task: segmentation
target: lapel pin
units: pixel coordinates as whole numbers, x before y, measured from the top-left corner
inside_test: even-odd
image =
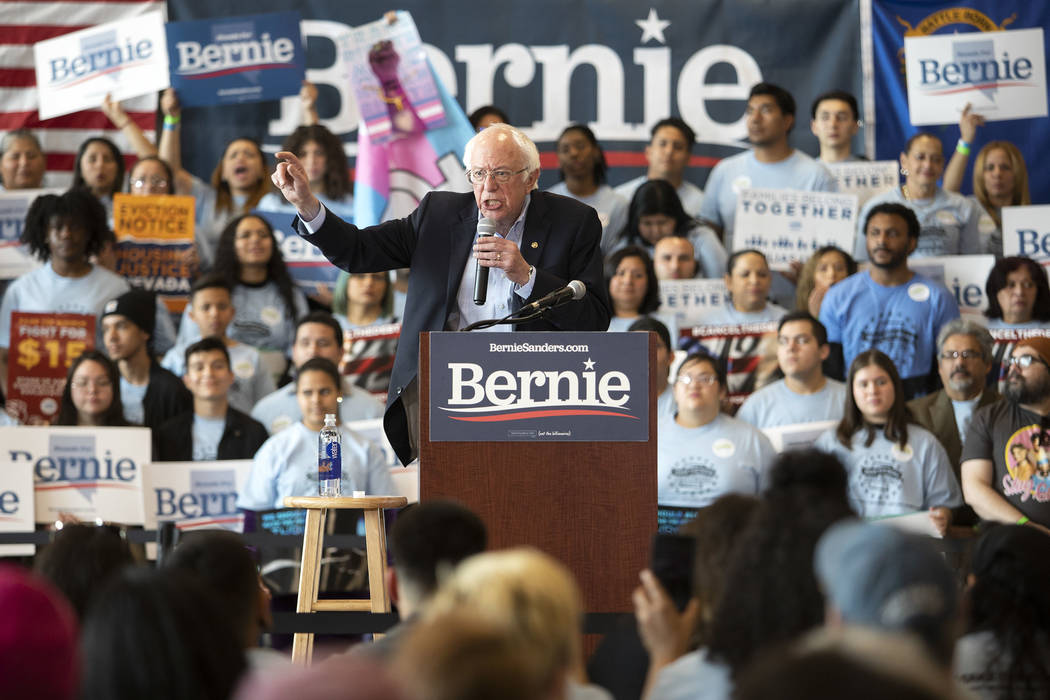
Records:
[[[531,248],[534,248],[532,249],[538,248],[539,244],[535,241],[531,243]]]

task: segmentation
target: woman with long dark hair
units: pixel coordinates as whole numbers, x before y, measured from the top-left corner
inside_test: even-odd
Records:
[[[876,349],[859,353],[852,363],[848,375],[846,401],[843,417],[837,427],[822,434],[814,444],[817,448],[835,455],[844,463],[849,477],[849,496],[851,507],[862,517],[873,518],[928,511],[932,525],[943,536],[951,522],[951,509],[962,504],[961,490],[944,449],[933,435],[913,421],[896,367],[888,356]]]
[[[72,362],[60,402],[60,408],[53,425],[68,426],[126,426],[130,424],[124,419],[120,390],[120,375],[116,364],[101,352],[92,349],[85,351]]]
[[[309,178],[311,189],[328,209],[347,221],[353,222],[353,183],[350,177],[350,167],[342,142],[336,135],[321,124],[299,125],[285,140],[281,150],[295,153],[300,160]],[[294,207],[287,203],[279,193],[272,192],[265,195],[259,203],[257,208],[264,211],[285,211],[294,212]]]
[[[658,282],[651,258],[644,249],[634,246],[619,249],[608,257],[605,264],[605,275],[608,285],[609,296],[613,309],[613,313],[608,330],[613,331],[625,331],[635,321],[656,311],[660,305]]]

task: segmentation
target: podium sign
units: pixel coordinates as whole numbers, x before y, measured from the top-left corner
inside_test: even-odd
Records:
[[[526,442],[533,441],[643,442],[649,439],[648,337],[645,333],[582,333],[486,333],[431,333],[430,376],[430,441],[452,441]]]

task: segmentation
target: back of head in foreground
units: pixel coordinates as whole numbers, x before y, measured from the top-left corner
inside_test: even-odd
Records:
[[[84,661],[82,700],[228,700],[245,669],[245,659],[231,622],[215,599],[192,577],[177,570],[127,570],[100,594],[85,620],[82,641]]]
[[[835,522],[852,515],[846,496],[846,474],[840,462],[832,455],[814,450],[789,451],[779,456],[772,469],[770,487],[740,539],[726,575],[722,597],[717,605],[708,638],[708,648],[712,658],[728,665],[734,676],[760,651],[767,646],[788,641],[821,624],[824,618],[824,600],[813,572],[813,552],[822,533]]]
[[[35,571],[49,581],[61,591],[72,605],[79,619],[83,619],[95,595],[110,579],[126,567],[135,564],[130,547],[118,528],[111,526],[99,526],[76,523],[65,525],[56,532],[51,542],[38,554],[34,566]]]

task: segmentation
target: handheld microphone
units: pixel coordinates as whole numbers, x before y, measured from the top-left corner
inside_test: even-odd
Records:
[[[525,306],[517,313],[521,314],[530,313],[545,308],[554,308],[572,300],[578,300],[584,297],[586,293],[586,287],[580,280],[572,280],[564,287],[548,294],[540,299]]]
[[[480,306],[486,304],[489,268],[482,265],[480,259],[476,261],[474,295],[474,303]],[[481,218],[478,223],[476,237],[478,239],[495,235],[497,229],[494,223],[488,218]]]

